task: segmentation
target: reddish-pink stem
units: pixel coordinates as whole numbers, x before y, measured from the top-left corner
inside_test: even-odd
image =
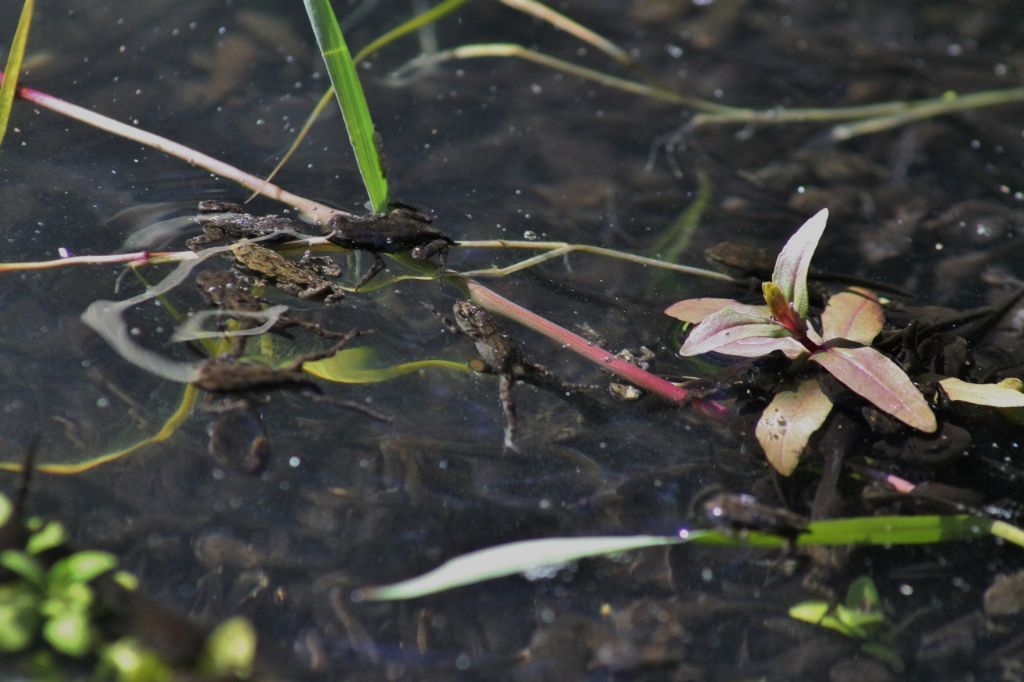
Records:
[[[576,334],[503,297],[470,278],[466,283],[473,301],[486,308],[511,319],[551,339],[637,386],[673,402],[681,402],[687,398],[687,390],[642,369],[618,357]],[[722,404],[712,401],[694,401],[694,406],[709,417],[721,418],[728,412]]]

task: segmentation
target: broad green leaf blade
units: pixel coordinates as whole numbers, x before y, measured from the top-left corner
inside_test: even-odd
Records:
[[[799,229],[788,241],[778,256],[772,276],[772,280],[783,292],[801,318],[807,318],[809,303],[807,278],[811,260],[827,222],[828,210],[822,209],[802,225]]]
[[[632,536],[628,537],[554,538],[511,543],[473,552],[448,561],[436,569],[416,578],[386,586],[359,589],[352,599],[375,601],[409,599],[488,580],[565,564],[583,558],[627,551],[647,547],[679,543],[680,539],[673,536]]]
[[[343,350],[331,357],[313,362],[308,362],[303,365],[304,370],[322,379],[342,383],[374,383],[388,380],[430,368],[444,369],[465,372],[471,371],[467,364],[440,359],[431,359],[402,363],[388,366],[379,364],[375,351],[367,347],[357,347]]]
[[[850,291],[837,294],[831,297],[822,316],[822,335],[825,340],[836,339],[845,339],[869,346],[884,326],[884,313],[876,295],[867,289],[855,288]]]
[[[768,317],[738,311],[731,308],[725,308],[709,315],[691,331],[679,353],[683,356],[697,355],[718,350],[721,347],[738,340],[758,337],[771,339],[789,335],[787,331],[773,322]]]
[[[924,397],[898,365],[871,347],[850,348],[835,346],[827,347],[810,357],[846,386],[885,412],[912,427],[927,433],[936,432],[937,424],[935,416]]]
[[[685,322],[695,324],[699,323],[712,314],[724,309],[729,308],[735,311],[767,319],[769,315],[768,307],[764,306],[742,304],[732,299],[718,298],[698,298],[679,301],[671,305],[665,310],[665,314]]]
[[[1010,379],[994,384],[978,384],[966,382],[956,378],[949,378],[939,381],[939,385],[943,388],[950,400],[966,402],[977,405],[1000,408],[1019,408],[1024,407],[1024,393],[1018,388],[1019,380],[1015,379]]]
[[[4,72],[0,77],[4,81],[0,85],[0,145],[4,138],[8,127],[9,119],[16,93],[18,80],[26,46],[34,7],[34,0],[25,0],[11,46]]]
[[[820,388],[815,379],[802,381],[796,392],[784,391],[777,394],[763,412],[755,430],[756,437],[764,450],[769,463],[783,476],[789,476],[795,469],[810,438],[821,426],[831,411],[832,403]]]
[[[388,184],[377,145],[376,133],[357,71],[339,25],[328,0],[303,0],[340,105],[362,179],[374,212],[385,212],[388,201]]]
[[[805,601],[797,604],[789,608],[788,615],[793,619],[836,631],[848,637],[857,638],[862,635],[830,613],[831,608],[827,601]]]
[[[848,586],[845,603],[848,608],[864,612],[882,612],[883,606],[877,587],[869,576],[860,576]]]

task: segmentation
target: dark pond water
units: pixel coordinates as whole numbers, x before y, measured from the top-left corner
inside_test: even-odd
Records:
[[[353,604],[351,589],[411,577],[463,552],[511,541],[552,536],[660,533],[704,522],[699,502],[716,491],[752,492],[768,503],[809,515],[823,467],[820,450],[790,479],[774,477],[752,435],[755,410],[718,425],[649,397],[624,403],[599,390],[603,420],[530,385],[514,388],[520,420],[517,452],[502,452],[504,422],[495,377],[431,370],[373,385],[321,384],[325,395],[358,402],[392,418],[387,424],[282,390],[226,425],[238,443],[213,456],[208,443],[220,416],[201,406],[167,439],[75,476],[38,476],[30,510],[65,522],[76,546],[108,549],[139,577],[146,594],[207,626],[239,613],[256,623],[265,670],[287,679],[895,679],[898,674],[859,650],[860,642],[787,618],[795,602],[839,593],[858,575],[871,575],[882,595],[895,648],[913,679],[1023,679],[1021,618],[986,615],[982,597],[996,576],[1024,570],[1024,549],[985,541],[918,548],[867,548],[810,558],[752,551],[685,547],[584,562],[545,581],[510,578],[400,604]],[[704,248],[724,239],[775,249],[806,218],[826,205],[832,216],[816,264],[913,290],[916,304],[970,308],[998,301],[1024,279],[1024,109],[1019,105],[966,112],[833,144],[822,124],[708,127],[670,139],[692,113],[520,62],[485,59],[448,64],[395,88],[386,76],[422,49],[412,36],[372,58],[363,73],[398,200],[432,210],[436,225],[457,239],[536,239],[588,243],[649,255],[706,182],[710,198],[680,262],[702,266]],[[660,81],[702,98],[742,106],[843,106],[1018,86],[1024,69],[1024,14],[1015,3],[853,3],[635,0],[557,3],[558,8],[626,48]],[[25,81],[35,88],[169,137],[255,173],[268,173],[324,89],[325,79],[300,2],[39,2]],[[16,462],[30,433],[41,432],[43,463],[79,463],[154,435],[175,409],[184,389],[127,363],[79,319],[91,301],[134,296],[142,285],[118,266],[87,266],[0,275],[4,340],[0,349],[0,457]],[[192,214],[199,199],[243,200],[244,191],[199,169],[21,102],[0,156],[0,200],[6,263],[139,248],[181,249],[194,223],[161,236],[157,223]],[[660,311],[679,298],[745,295],[743,290],[595,256],[573,255],[491,283],[499,292],[612,350],[651,348],[654,372],[677,379],[714,367],[679,361],[677,326]],[[330,329],[374,329],[365,342],[392,362],[435,357],[465,362],[475,357],[470,341],[447,333],[431,308],[448,312],[459,292],[436,282],[404,282],[328,306],[273,292],[268,296]],[[971,490],[976,505],[1019,523],[1022,456],[1008,423],[980,415],[967,457],[872,460],[881,470]],[[423,38],[446,46],[485,41],[517,42],[618,75],[630,75],[573,39],[496,3],[476,2]],[[365,200],[338,115],[325,117],[278,183],[296,193],[358,212]],[[882,495],[846,470],[828,515],[947,512],[948,507]],[[608,384],[600,370],[510,322],[506,329],[530,357],[572,382]],[[994,376],[1021,376],[1021,311],[1017,307],[976,349]],[[166,307],[148,303],[129,315],[140,342],[176,361],[194,361],[197,355],[167,339],[175,323]],[[348,39],[360,47],[411,13],[417,2],[337,3],[339,15],[362,12]],[[449,265],[461,271],[515,261],[523,252],[455,248]],[[267,433],[271,449],[261,470],[251,474],[237,457],[251,431]],[[180,311],[203,306],[194,286],[187,282],[164,301]],[[879,453],[866,430],[846,455],[857,463]],[[306,350],[324,343],[300,331],[274,347]],[[19,2],[0,8],[4,38],[13,31]],[[280,206],[257,200],[254,212],[280,211]],[[371,260],[347,258],[346,268],[366,268]],[[144,270],[150,282],[168,270]]]

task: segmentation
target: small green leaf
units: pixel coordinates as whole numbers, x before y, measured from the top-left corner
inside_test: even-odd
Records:
[[[884,313],[875,294],[865,289],[856,288],[848,292],[842,292],[831,297],[822,316],[822,335],[825,340],[836,339],[844,339],[869,346],[884,326]]]
[[[94,635],[87,614],[71,610],[45,621],[43,628],[43,636],[50,645],[59,652],[72,657],[81,657],[89,653],[94,639]]]
[[[783,391],[777,394],[763,412],[756,426],[755,434],[764,451],[769,462],[781,475],[788,476],[794,471],[810,438],[822,425],[831,411],[832,403],[820,388],[816,380],[810,379],[802,382],[796,391]]]
[[[234,617],[219,625],[207,638],[203,662],[201,666],[204,672],[218,676],[234,675],[240,677],[247,677],[251,674],[256,652],[256,634],[251,624],[243,617]]]
[[[142,646],[134,639],[125,637],[104,648],[97,670],[100,679],[114,679],[118,682],[170,682],[173,678],[172,671],[156,654]]]
[[[872,403],[880,409],[912,427],[928,433],[937,431],[937,422],[934,414],[923,396],[899,366],[871,347],[853,347],[828,346],[810,356],[810,360],[818,363],[837,379],[853,391]]]
[[[839,632],[845,636],[855,638],[859,637],[858,633],[833,615],[830,611],[830,605],[823,601],[808,601],[796,604],[788,609],[788,615],[795,619]]]
[[[809,303],[807,279],[812,257],[827,223],[828,209],[822,209],[802,225],[787,242],[777,258],[771,281],[780,288],[785,296],[786,300],[790,301],[800,318],[807,318]]]
[[[374,383],[388,380],[425,369],[440,369],[469,372],[468,364],[440,359],[429,359],[390,365],[381,365],[373,348],[357,347],[345,349],[326,359],[304,363],[303,369],[319,378],[340,383]]]
[[[51,580],[66,583],[81,583],[88,582],[103,574],[116,568],[118,561],[114,555],[107,552],[96,550],[83,550],[56,562],[51,569]]]
[[[34,532],[27,542],[26,549],[31,554],[37,555],[49,550],[60,546],[65,543],[67,539],[64,527],[58,522],[50,521]]]
[[[21,578],[37,589],[42,589],[46,582],[46,572],[42,565],[31,554],[18,550],[5,550],[0,553],[0,565]]]
[[[114,573],[113,579],[119,586],[128,591],[136,591],[139,586],[139,579],[133,574],[127,571],[119,570]]]
[[[0,652],[13,652],[20,651],[28,647],[34,639],[38,630],[40,619],[38,612],[38,596],[21,585],[0,585]]]
[[[846,601],[847,608],[863,611],[875,611],[880,612],[882,608],[881,598],[876,586],[872,579],[868,576],[860,576],[851,583],[847,590]]]
[[[13,506],[10,500],[7,496],[0,494],[0,527],[3,527],[10,520],[13,513]]]

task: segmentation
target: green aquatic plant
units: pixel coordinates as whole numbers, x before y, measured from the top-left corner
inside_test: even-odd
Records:
[[[789,239],[777,258],[771,281],[763,284],[764,305],[747,305],[731,299],[702,298],[679,301],[665,310],[668,315],[695,325],[678,353],[684,357],[712,352],[751,358],[779,352],[791,359],[816,363],[857,394],[910,427],[930,434],[938,428],[936,418],[924,396],[897,364],[869,345],[885,324],[882,310],[873,292],[858,288],[831,297],[822,316],[820,334],[809,319],[810,295],[807,281],[810,262],[827,223],[828,212],[825,208],[812,217]],[[755,432],[771,464],[785,476],[793,472],[811,435],[823,424],[833,406],[814,378],[803,380],[795,390],[781,390],[763,413]]]
[[[138,597],[139,580],[132,574],[119,568],[117,556],[100,550],[71,550],[67,544],[67,533],[61,523],[33,517],[23,522],[18,507],[25,501],[22,493],[16,503],[0,493],[0,654],[31,654],[32,664],[52,679],[62,679],[56,654],[95,663],[97,679],[113,679],[119,682],[155,682],[178,679],[186,672],[179,664],[166,661],[132,634],[112,639],[110,622],[125,619],[124,606]],[[244,679],[251,675],[255,661],[256,637],[251,625],[240,617],[225,621],[207,635],[194,661],[195,671],[217,679]],[[146,604],[156,622],[167,615]],[[131,622],[118,625],[112,630],[131,633]]]
[[[849,585],[844,602],[835,604],[822,600],[805,601],[794,605],[788,611],[790,617],[837,632],[849,638],[862,640],[861,651],[888,664],[895,672],[902,672],[904,668],[903,660],[892,646],[891,625],[886,616],[881,598],[876,585],[869,576],[860,576]]]

